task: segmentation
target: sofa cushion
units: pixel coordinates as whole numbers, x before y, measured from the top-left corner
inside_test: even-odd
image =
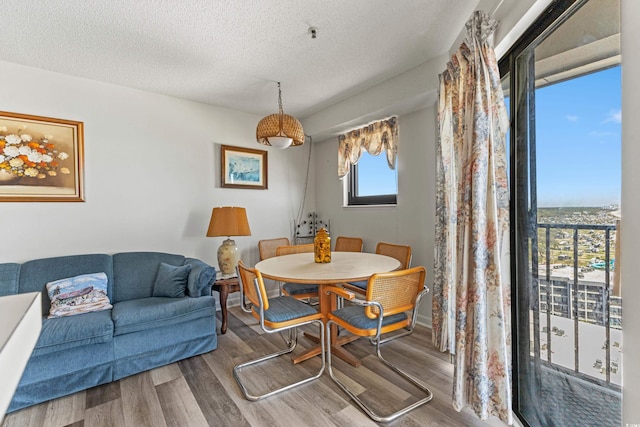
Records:
[[[183,266],[175,266],[162,262],[160,262],[153,289],[153,296],[158,297],[181,298],[186,296],[187,279],[191,270],[191,265],[187,264]]]
[[[88,313],[79,316],[75,316],[55,318],[50,319],[44,318],[40,335],[33,352],[34,356],[46,354],[53,352],[96,343],[105,343],[112,340],[114,328],[110,310]]]
[[[139,299],[153,296],[153,287],[160,262],[178,266],[183,265],[185,260],[184,256],[155,252],[129,252],[127,253],[118,253],[113,255],[113,261],[114,283],[118,284],[114,291],[114,295],[111,301],[116,302]]]
[[[86,313],[111,309],[112,306],[107,295],[107,288],[108,280],[105,272],[98,273],[86,274],[64,279],[53,281],[46,284],[47,293],[51,301],[51,306],[49,314],[49,318],[77,315]]]
[[[208,316],[215,316],[215,298],[210,297],[190,298],[192,297],[176,298],[154,297],[119,302],[114,304],[112,315],[114,323],[114,335],[120,335],[140,331],[163,327]]]

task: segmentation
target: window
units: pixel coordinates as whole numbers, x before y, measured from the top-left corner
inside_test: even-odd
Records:
[[[347,193],[347,206],[370,205],[385,205],[396,204],[397,186],[397,174],[395,170],[398,142],[398,118],[394,116],[387,119],[371,123],[361,128],[352,130],[338,137],[338,177],[343,178],[349,174]],[[392,170],[389,165],[393,166]]]
[[[351,206],[374,205],[395,205],[397,202],[397,169],[391,170],[387,163],[387,158],[384,152],[377,156],[373,156],[364,151],[359,160],[355,165],[351,165],[349,174],[348,205]]]

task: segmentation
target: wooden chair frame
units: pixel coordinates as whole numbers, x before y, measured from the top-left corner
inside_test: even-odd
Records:
[[[261,274],[258,270],[245,266],[241,260],[238,264],[239,282],[241,291],[252,304],[251,313],[259,322],[261,328],[267,333],[276,333],[289,332],[289,339],[285,338],[287,348],[235,366],[233,370],[234,377],[246,399],[256,401],[290,389],[317,379],[323,374],[326,365],[325,354],[325,348],[324,327],[321,313],[311,314],[280,322],[270,322],[265,317],[265,312],[269,310],[269,301]],[[297,344],[297,327],[316,323],[319,327],[320,331],[322,365],[318,372],[299,381],[273,389],[263,394],[252,394],[243,382],[240,375],[243,368],[261,363],[278,357],[293,352]],[[288,298],[296,304],[303,304],[290,297],[278,297],[282,298]]]
[[[356,298],[356,294],[339,287],[328,287],[327,291],[345,299],[355,305],[364,307],[365,314],[368,318],[377,320],[375,328],[367,329],[361,329],[331,313],[326,324],[327,332],[335,324],[356,335],[370,338],[375,342],[376,356],[388,367],[421,391],[425,395],[421,399],[391,414],[381,415],[359,398],[361,391],[355,392],[350,389],[334,375],[330,345],[327,351],[327,369],[331,378],[369,417],[378,422],[389,422],[430,401],[433,396],[432,392],[416,378],[394,365],[384,358],[381,352],[381,345],[384,341],[380,339],[382,334],[409,327],[412,331],[417,321],[417,310],[422,299],[428,292],[428,288],[424,284],[426,273],[425,267],[418,267],[405,270],[376,274],[369,279],[366,296],[364,300]],[[381,293],[399,295],[398,290],[393,288],[377,289],[378,286],[384,286],[385,279],[399,280],[397,287],[405,291],[413,286],[414,293],[405,294],[405,301],[395,302],[392,297],[380,297]],[[411,317],[394,323],[383,325],[384,317],[411,310]],[[378,296],[381,301],[373,298]]]

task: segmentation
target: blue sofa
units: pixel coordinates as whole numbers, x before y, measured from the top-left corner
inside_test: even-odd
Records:
[[[41,291],[43,320],[41,333],[9,408],[8,412],[66,395],[213,350],[217,347],[215,299],[211,295],[210,286],[215,277],[215,269],[196,259],[173,254],[153,252],[130,252],[111,255],[103,254],[76,255],[34,260],[22,264],[12,263],[0,264],[0,296],[29,292]],[[48,319],[50,300],[45,287],[47,282],[97,272],[105,272],[108,278],[107,293],[113,309]],[[192,265],[187,280],[186,296],[181,298],[153,297],[153,289],[160,262],[175,266]]]

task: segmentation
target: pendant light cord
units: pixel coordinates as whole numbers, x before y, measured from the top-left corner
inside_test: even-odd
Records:
[[[281,92],[281,83],[277,81],[279,94],[278,96],[279,112],[279,113],[282,117],[283,113],[283,108]]]
[[[309,134],[304,136],[309,138],[309,149],[307,163],[305,182],[304,187],[302,200],[300,206],[294,227],[292,240],[295,241],[296,235],[296,230],[298,225],[302,223],[304,206],[305,205],[308,186],[310,166],[311,155],[312,149],[312,138]]]

